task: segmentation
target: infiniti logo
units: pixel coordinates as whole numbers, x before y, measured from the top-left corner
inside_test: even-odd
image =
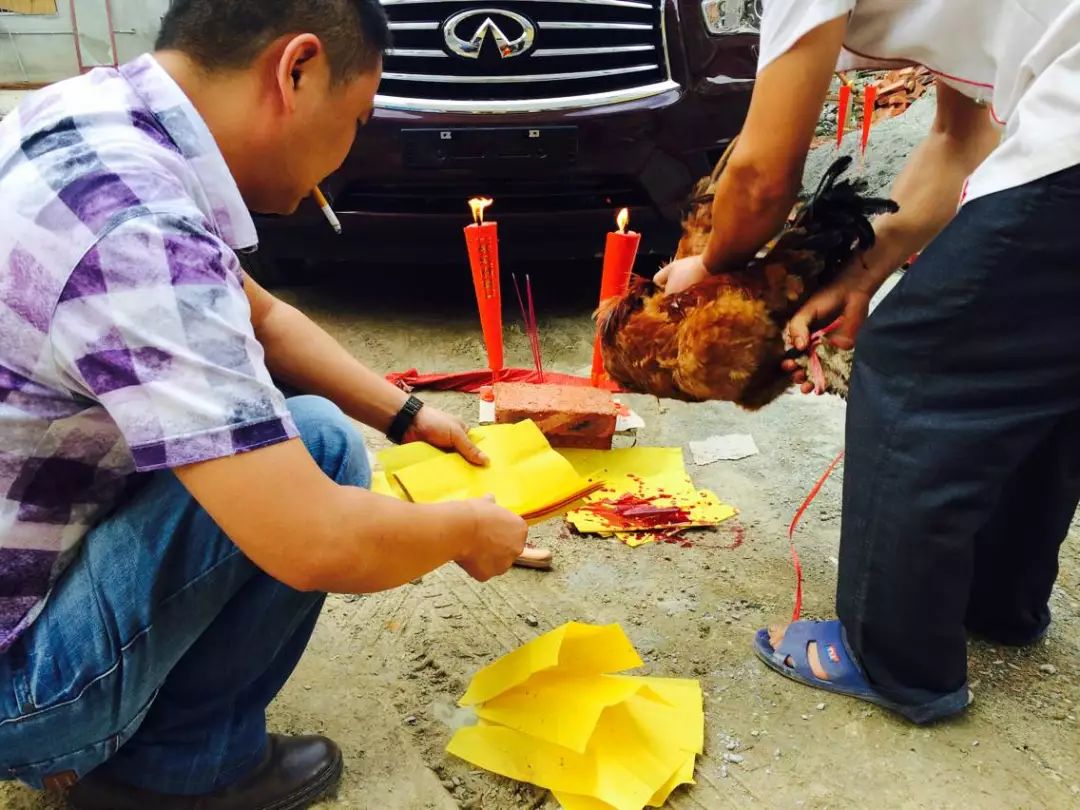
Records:
[[[491,37],[497,45],[501,58],[509,58],[524,55],[533,47],[535,36],[535,26],[529,19],[515,12],[492,8],[484,8],[460,12],[447,19],[442,28],[444,39],[450,50],[461,57],[478,59],[486,38]],[[521,34],[512,40],[498,23],[514,32],[521,30]]]

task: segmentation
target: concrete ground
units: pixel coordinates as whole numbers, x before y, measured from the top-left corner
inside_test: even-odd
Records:
[[[856,701],[825,696],[768,673],[750,651],[754,630],[791,614],[793,578],[784,534],[794,510],[843,443],[844,402],[789,395],[754,416],[722,403],[690,406],[636,396],[632,404],[648,421],[639,443],[673,447],[717,433],[751,432],[762,453],[744,461],[689,468],[695,480],[739,508],[739,518],[695,537],[692,548],[663,545],[632,550],[610,541],[572,536],[560,520],[537,527],[533,540],[556,549],[556,569],[548,574],[519,570],[481,586],[451,565],[395,592],[365,597],[331,597],[310,649],[295,676],[271,709],[271,725],[278,732],[325,732],[343,744],[348,766],[340,794],[320,807],[401,810],[476,808],[499,810],[557,807],[545,792],[473,769],[443,752],[456,721],[455,703],[476,669],[531,638],[569,620],[621,623],[647,662],[647,674],[699,678],[707,695],[706,753],[699,761],[696,786],[678,791],[669,806],[683,810],[755,807],[1080,808],[1080,665],[1080,529],[1065,543],[1059,584],[1053,595],[1055,621],[1045,642],[1025,651],[971,643],[971,682],[977,702],[964,717],[930,728],[916,728]],[[357,356],[377,369],[453,370],[481,366],[482,349],[465,268],[460,266],[413,273],[337,267],[335,282],[282,291],[338,337]],[[533,268],[545,355],[550,368],[581,372],[590,360],[590,307],[596,286],[595,268]],[[806,614],[815,618],[833,615],[842,471],[824,487],[797,537],[806,575]],[[55,806],[19,786],[0,787],[0,808],[36,810]],[[527,343],[509,312],[508,362],[528,364]],[[427,398],[471,420],[476,400],[457,394]],[[373,448],[384,442],[369,432]]]

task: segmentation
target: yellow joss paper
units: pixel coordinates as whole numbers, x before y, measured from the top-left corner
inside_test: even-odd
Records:
[[[662,808],[674,791],[682,785],[692,785],[696,783],[693,777],[696,763],[696,754],[688,754],[683,764],[671,777],[652,797],[648,802],[647,807]],[[614,810],[614,806],[594,797],[553,791],[554,796],[564,810]]]
[[[557,792],[598,800],[618,810],[639,810],[663,795],[664,801],[673,789],[686,781],[687,762],[697,753],[686,749],[686,730],[678,727],[678,710],[644,694],[637,694],[620,704],[605,708],[585,751],[578,752],[500,725],[487,724],[460,730],[451,741],[448,751],[480,767],[520,781],[526,781]]]
[[[613,806],[601,800],[592,797],[553,791],[553,795],[563,810],[614,810]]]
[[[629,448],[609,451],[581,449],[566,449],[559,451],[580,475],[604,485],[567,515],[567,519],[580,533],[591,534],[616,535],[620,541],[633,547],[657,541],[657,529],[712,526],[734,517],[736,510],[720,501],[713,492],[698,489],[686,472],[681,448]],[[611,507],[617,501],[628,494],[657,508],[675,507],[683,511],[669,522],[659,522],[655,519],[635,522],[633,518],[619,518]]]
[[[665,704],[674,711],[663,722],[673,724],[667,728],[670,734],[680,733],[680,746],[699,755],[704,752],[704,712],[703,695],[699,681],[689,679],[647,677],[634,678],[640,681]],[[638,704],[634,714],[639,717],[653,708],[644,704]]]
[[[443,456],[446,452],[424,442],[413,442],[407,444],[391,447],[381,451],[377,456],[380,468],[386,475],[391,476],[410,466]]]
[[[625,763],[617,759],[606,759],[601,763],[593,753],[580,754],[500,726],[482,725],[459,729],[446,747],[448,752],[484,769],[518,781],[531,783],[557,792],[596,797],[618,810],[641,810],[654,795],[654,788],[636,776],[633,759]]]
[[[689,754],[683,764],[671,777],[653,796],[648,802],[647,807],[662,808],[672,794],[678,787],[688,784],[692,785],[696,783],[693,777],[696,761],[696,754]],[[614,806],[594,797],[553,791],[554,796],[564,810],[614,810]]]
[[[390,447],[377,453],[378,469],[372,473],[371,491],[377,494],[408,501],[408,495],[394,477],[397,472],[407,467],[445,455],[444,451],[422,442],[414,442],[402,445]]]
[[[658,476],[680,475],[685,472],[682,448],[635,447],[610,450],[577,449],[569,448],[559,450],[560,454],[569,461],[576,471],[584,477],[607,484],[621,482],[630,476],[648,479]]]
[[[652,520],[639,526],[642,531],[655,531],[662,528],[715,526],[738,514],[732,506],[722,503],[712,491],[697,489],[685,471],[678,474],[664,474],[646,478],[628,477],[621,481],[605,481],[604,487],[592,494],[577,508],[568,513],[567,519],[580,533],[604,533],[616,531],[631,531],[636,528],[632,517],[619,519],[610,507],[623,496],[631,495],[659,509],[675,507],[682,512],[668,522]]]
[[[535,674],[558,668],[565,674],[594,675],[618,672],[643,666],[643,662],[619,625],[599,626],[571,622],[536,638],[480,670],[459,702],[460,706],[471,706],[486,702],[524,683]]]
[[[641,663],[621,628],[571,623],[534,640],[478,672],[460,704],[475,706],[480,724],[458,730],[446,750],[473,764],[499,774],[550,789],[566,810],[639,810],[646,806],[662,807],[677,786],[693,782],[694,763],[704,744],[703,696],[698,681],[611,674]]]
[[[386,473],[381,471],[372,471],[371,484],[371,491],[376,494],[392,497],[400,499],[404,499],[404,495],[403,491],[399,492],[391,483]]]
[[[488,467],[473,466],[457,453],[445,453],[399,469],[391,475],[412,500],[419,503],[445,502],[493,495],[497,503],[523,517],[536,517],[567,505],[595,488],[577,473],[565,459],[554,451],[535,423],[525,421],[514,425],[499,426],[505,429],[483,433],[483,450],[490,460]]]
[[[648,803],[649,807],[662,807],[674,791],[679,787],[686,784],[695,784],[694,773],[696,762],[696,754],[688,754],[682,765],[672,776],[654,795]]]
[[[683,767],[689,753],[684,746],[684,731],[674,727],[670,718],[660,726],[654,728],[645,724],[662,716],[664,712],[673,714],[672,710],[641,695],[635,695],[624,703],[605,711],[588,749],[603,770],[614,765],[632,769],[639,779],[649,786],[648,793],[633,810],[638,810],[649,803]],[[599,794],[597,797],[621,808],[626,805]],[[646,711],[643,707],[651,704],[652,710]]]
[[[508,727],[533,737],[559,745],[579,753],[584,753],[603,712],[608,708],[624,702],[647,687],[638,679],[606,675],[589,675],[567,674],[557,668],[538,673],[519,686],[507,691],[477,707],[477,714],[483,720]]]
[[[587,807],[590,799],[619,810],[639,810],[647,805],[662,804],[676,787],[692,779],[695,752],[686,747],[693,744],[694,730],[683,728],[679,719],[680,710],[666,705],[649,696],[633,695],[624,703],[605,708],[585,751],[580,753],[507,727],[487,723],[459,730],[446,750],[473,764],[495,773],[579,798],[576,804]],[[698,717],[697,726],[702,726],[704,717]]]

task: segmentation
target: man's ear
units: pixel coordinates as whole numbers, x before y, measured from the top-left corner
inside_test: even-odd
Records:
[[[319,38],[313,34],[301,34],[290,39],[285,43],[277,64],[276,76],[279,94],[285,111],[291,113],[295,111],[297,93],[318,56],[324,55],[324,48]]]

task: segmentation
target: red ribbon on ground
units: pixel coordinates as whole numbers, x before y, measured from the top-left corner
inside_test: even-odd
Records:
[[[789,527],[788,534],[789,543],[793,566],[796,577],[796,584],[795,601],[792,622],[798,621],[801,615],[803,596],[803,574],[801,564],[794,541],[794,534],[804,514],[815,499],[826,482],[844,457],[846,451],[841,451],[831,463],[812,489],[807,497],[797,511]]]
[[[492,383],[492,372],[488,369],[460,372],[421,374],[415,369],[388,374],[385,379],[407,392],[415,390],[429,390],[452,391],[467,393],[476,393]],[[540,383],[541,377],[535,369],[524,369],[512,368],[500,370],[497,374],[497,382]],[[544,371],[542,379],[543,383],[587,387],[593,385],[589,378]],[[615,384],[601,386],[616,393],[620,390]]]

